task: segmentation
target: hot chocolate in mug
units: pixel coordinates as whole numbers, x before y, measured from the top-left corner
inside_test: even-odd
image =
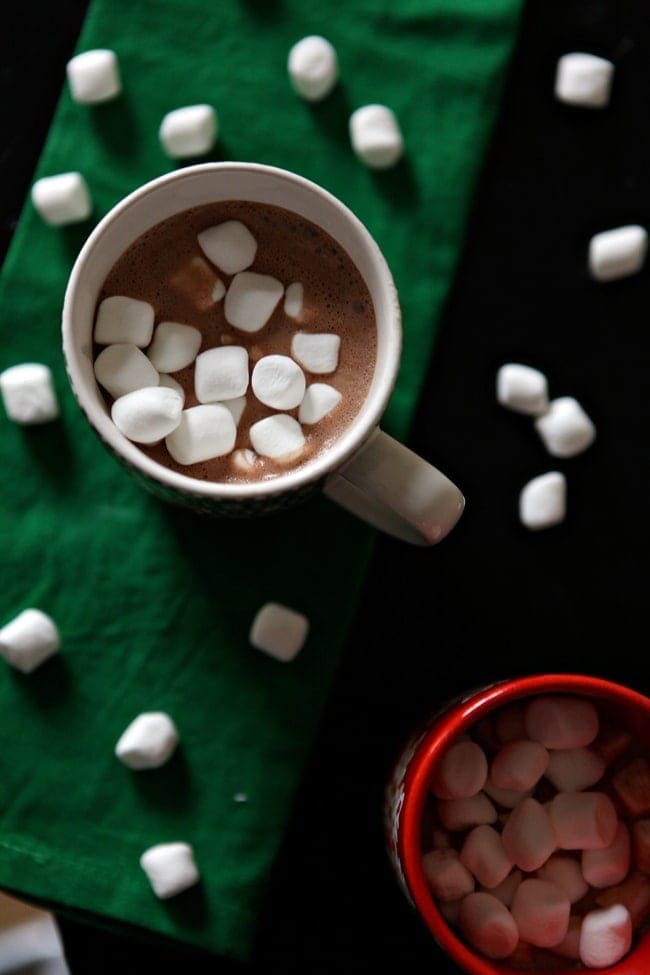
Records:
[[[396,289],[385,259],[368,231],[349,209],[321,187],[293,173],[272,167],[249,163],[207,163],[178,170],[143,185],[115,206],[99,223],[79,253],[68,282],[63,311],[63,352],[72,389],[87,419],[106,446],[147,488],[165,499],[214,515],[249,516],[282,509],[320,489],[332,500],[370,524],[398,538],[419,545],[432,545],[446,536],[461,516],[465,500],[456,486],[437,469],[378,428],[398,373],[402,341],[400,308]],[[267,479],[241,483],[200,480],[173,470],[151,459],[116,428],[95,377],[93,366],[93,328],[96,306],[104,281],[116,261],[135,240],[162,221],[191,208],[227,200],[241,200],[284,208],[314,223],[332,237],[349,255],[367,286],[373,304],[377,331],[377,355],[370,389],[355,419],[327,449],[301,466]]]

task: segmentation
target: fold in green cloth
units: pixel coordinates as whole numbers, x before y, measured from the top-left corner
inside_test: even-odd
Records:
[[[88,227],[47,228],[27,203],[4,267],[0,288],[1,369],[29,359],[51,365],[62,406],[61,421],[38,428],[21,428],[0,417],[0,548],[2,563],[0,625],[27,606],[38,606],[56,618],[64,638],[61,654],[27,678],[3,665],[0,671],[0,885],[103,921],[127,922],[242,959],[250,954],[266,884],[357,602],[374,534],[320,497],[290,512],[254,521],[212,521],[156,501],[131,480],[90,431],[68,388],[60,352],[59,319],[66,278]],[[427,365],[436,324],[458,255],[468,204],[493,118],[517,23],[519,0],[321,0],[313,5],[295,0],[167,0],[93,0],[77,50],[109,46],[119,55],[125,91],[117,101],[93,108],[75,104],[64,89],[36,176],[80,169],[88,180],[98,218],[134,187],[170,169],[156,135],[165,112],[197,101],[215,104],[221,125],[217,157],[258,161],[292,169],[325,186],[359,214],[384,250],[400,291],[405,329],[403,368],[384,424],[389,432],[404,437]],[[387,103],[398,115],[408,149],[404,160],[391,172],[371,173],[352,155],[347,128],[350,111],[367,102]],[[130,720],[144,709],[170,712],[179,727],[183,745],[169,764],[156,772],[132,773],[113,757],[114,743]],[[291,91],[285,68],[289,46],[310,32],[325,34],[338,50],[342,82],[322,104],[305,104]],[[247,636],[256,609],[273,599],[308,614],[312,628],[304,650],[292,665],[281,665],[249,647]],[[157,902],[137,861],[143,850],[156,843],[183,839],[193,844],[203,884],[172,902]]]

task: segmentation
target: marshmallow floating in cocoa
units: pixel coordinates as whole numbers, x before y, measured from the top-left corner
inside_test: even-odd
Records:
[[[304,424],[311,425],[317,423],[336,408],[342,399],[342,394],[332,386],[324,383],[313,383],[307,388],[299,408],[299,421]]]
[[[181,465],[188,465],[198,463],[230,453],[234,447],[236,438],[236,426],[231,412],[223,405],[216,403],[193,407],[182,411],[180,422],[173,432],[166,437],[165,443],[172,458]]]
[[[154,326],[154,308],[147,302],[124,296],[116,295],[104,299],[99,305],[94,333],[95,340],[98,344],[107,345],[118,343],[130,343],[142,348],[150,344]]]
[[[243,346],[228,346],[211,348],[198,355],[195,364],[194,382],[196,397],[200,403],[210,403],[237,398],[245,394],[249,384],[248,352]]]
[[[294,282],[286,288],[284,304],[284,312],[288,317],[296,319],[300,317],[302,311],[304,292],[303,285],[298,282]]]
[[[234,327],[246,332],[256,332],[262,329],[267,323],[284,293],[284,286],[273,276],[244,271],[235,275],[230,284],[225,297],[224,310],[226,321]]]
[[[305,394],[306,382],[302,369],[289,356],[279,355],[269,355],[261,358],[256,364],[252,372],[251,383],[253,392],[260,402],[275,409],[282,410],[292,409],[300,405]]]
[[[116,399],[140,388],[155,386],[159,385],[159,374],[145,354],[132,343],[119,343],[106,347],[96,358],[94,364],[94,370],[97,381]]]
[[[309,372],[315,374],[328,374],[334,372],[337,368],[341,341],[339,336],[331,333],[309,333],[299,332],[292,338],[291,355]]]
[[[265,457],[280,461],[285,458],[293,458],[305,446],[305,438],[300,425],[294,418],[285,414],[276,414],[258,421],[250,427],[250,437],[253,447],[257,453]]]
[[[229,220],[208,228],[200,232],[197,238],[199,246],[208,259],[224,273],[228,275],[233,275],[246,269],[253,263],[257,249],[257,242],[247,227],[241,221]]]
[[[179,425],[183,409],[183,398],[175,390],[160,386],[138,389],[115,400],[111,409],[111,417],[117,428],[128,439],[136,443],[151,444],[158,442],[172,432]]]
[[[177,372],[194,362],[202,342],[201,332],[195,327],[176,322],[164,321],[156,327],[151,344],[147,352],[148,357],[158,372],[169,373]]]

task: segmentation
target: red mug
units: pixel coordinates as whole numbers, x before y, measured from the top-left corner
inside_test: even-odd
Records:
[[[513,975],[517,970],[507,963],[492,960],[476,952],[454,932],[442,916],[427,883],[422,866],[422,820],[433,774],[443,754],[455,739],[468,731],[470,727],[496,710],[523,698],[544,694],[567,693],[588,698],[599,704],[606,714],[629,730],[650,749],[650,699],[628,687],[595,677],[566,674],[551,674],[514,678],[469,692],[437,712],[411,736],[395,764],[385,795],[385,822],[388,851],[399,882],[406,896],[442,949],[469,975]],[[617,964],[601,971],[607,975],[650,975],[650,930],[636,936],[632,951]],[[575,975],[576,967],[567,967],[554,975]]]

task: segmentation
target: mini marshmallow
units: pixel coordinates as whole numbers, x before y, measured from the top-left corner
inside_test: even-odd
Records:
[[[350,135],[353,149],[360,160],[372,169],[382,170],[393,167],[402,156],[404,148],[403,137],[395,114],[385,106],[377,104],[371,104],[358,109],[351,115],[349,122]]]
[[[650,906],[650,879],[636,870],[623,883],[597,892],[596,901],[601,907],[609,907],[616,904],[621,904],[626,907],[631,916],[633,928],[637,928],[646,920],[648,910]]]
[[[525,712],[525,726],[528,737],[539,742],[549,749],[579,748],[591,744],[598,733],[599,723],[598,713],[593,704],[585,699],[562,695],[545,695],[532,699]]]
[[[194,256],[179,267],[170,276],[170,284],[178,291],[189,297],[196,308],[201,311],[208,310],[225,295],[225,287],[212,268],[201,256]]]
[[[605,764],[602,758],[593,748],[584,747],[580,748],[556,750],[550,752],[549,762],[545,775],[559,791],[580,791],[595,785],[603,776],[605,769]]]
[[[240,449],[234,451],[230,459],[231,465],[238,473],[248,474],[255,468],[257,460],[257,455],[251,449]]]
[[[199,330],[191,326],[174,322],[163,321],[156,328],[153,340],[147,354],[154,367],[160,372],[175,372],[189,365],[195,360],[202,341],[202,335]]]
[[[613,775],[612,783],[617,796],[627,813],[634,818],[650,815],[650,763],[644,758],[637,757]]]
[[[172,432],[179,425],[183,409],[183,398],[174,390],[160,386],[138,389],[115,400],[111,409],[111,417],[116,426],[126,438],[136,443],[149,444],[156,443]]]
[[[591,238],[589,245],[588,266],[591,277],[600,282],[606,282],[635,274],[640,271],[645,262],[648,244],[647,230],[639,225],[628,225],[597,234]]]
[[[588,448],[594,441],[596,434],[595,426],[578,402],[573,397],[562,397],[550,402],[548,411],[535,421],[535,427],[547,450],[552,456],[564,458],[575,456]]]
[[[213,347],[197,356],[195,364],[194,383],[197,400],[201,403],[208,403],[237,398],[245,394],[249,384],[248,353],[246,349],[240,346]]]
[[[593,887],[600,889],[621,883],[627,875],[630,867],[630,850],[631,844],[629,831],[625,823],[619,822],[618,827],[614,840],[608,847],[601,849],[584,850],[581,857],[582,873],[587,883]]]
[[[107,49],[96,49],[81,53],[68,61],[66,69],[71,95],[74,101],[83,104],[99,104],[115,98],[121,92],[121,84],[117,57],[114,51]]]
[[[632,841],[634,852],[634,861],[637,867],[645,873],[650,875],[650,819],[645,819],[639,820],[632,824]]]
[[[299,421],[304,424],[311,425],[317,423],[336,408],[342,399],[341,393],[328,384],[320,383],[313,383],[307,388],[299,410]]]
[[[232,399],[221,401],[221,405],[225,406],[230,411],[236,426],[237,426],[246,407],[247,401],[246,396],[241,396]]]
[[[596,969],[603,969],[615,964],[631,949],[633,928],[630,914],[623,905],[615,905],[605,909],[592,911],[586,914],[582,923],[580,935],[580,959],[586,967]]]
[[[309,621],[305,615],[276,602],[270,602],[263,605],[254,618],[249,635],[249,642],[256,648],[279,661],[286,663],[293,661],[304,645],[309,631]]]
[[[422,867],[429,886],[436,897],[442,901],[455,901],[473,891],[475,886],[474,879],[468,869],[462,863],[456,850],[448,848],[440,850],[433,850],[425,854],[422,858]]]
[[[242,331],[249,332],[257,332],[265,326],[284,292],[283,284],[271,276],[245,271],[237,274],[232,280],[225,297],[224,314],[227,322]]]
[[[7,415],[13,421],[22,425],[32,425],[56,420],[60,414],[51,372],[48,366],[38,363],[23,363],[7,369],[0,373],[0,392]]]
[[[453,743],[443,755],[434,774],[431,786],[431,790],[436,797],[442,799],[469,798],[480,792],[487,778],[488,764],[484,751],[475,743],[469,739]]]
[[[618,820],[615,808],[610,798],[603,793],[595,792],[567,792],[559,792],[550,803],[548,809],[559,849],[568,850],[596,850],[603,849],[612,843],[617,832]]]
[[[164,116],[159,131],[159,138],[164,151],[169,157],[179,159],[204,155],[212,149],[216,140],[218,128],[216,112],[211,105],[199,104],[173,110]]]
[[[525,798],[510,814],[504,826],[502,834],[503,845],[508,856],[516,866],[527,872],[539,869],[557,848],[556,840],[552,823],[546,809],[534,798]]]
[[[614,726],[606,724],[601,724],[600,730],[598,736],[594,742],[593,747],[602,758],[606,765],[608,766],[621,757],[630,747],[632,743],[632,737],[629,732],[619,726]]]
[[[564,891],[554,884],[535,879],[525,879],[518,888],[513,899],[511,911],[518,928],[520,937],[525,941],[539,948],[550,948],[559,943],[565,938],[568,928],[570,913],[570,902]]]
[[[564,892],[572,904],[578,901],[587,893],[589,886],[583,875],[579,862],[568,856],[556,854],[550,857],[537,871],[538,879],[554,884]]]
[[[538,530],[548,528],[561,523],[566,515],[566,478],[561,472],[553,471],[534,478],[527,483],[522,490],[519,497],[519,516],[522,523],[531,530]]]
[[[302,284],[296,282],[291,284],[286,288],[284,304],[284,312],[287,317],[296,319],[300,317],[302,311],[304,291]]]
[[[452,831],[456,831],[484,824],[490,825],[497,821],[497,813],[494,806],[484,793],[481,792],[472,797],[443,800],[438,800],[437,805],[438,818],[445,828]]]
[[[232,450],[235,444],[237,431],[232,415],[228,409],[220,404],[209,404],[194,407],[184,410],[181,415],[181,421],[174,431],[166,437],[165,443],[171,456],[178,464],[187,465],[198,463],[227,454]]]
[[[208,228],[200,232],[197,238],[199,246],[208,259],[227,275],[233,275],[246,269],[253,263],[257,249],[257,242],[247,227],[242,222],[235,220],[229,220]]]
[[[177,392],[181,398],[183,404],[185,400],[185,392],[181,384],[175,379],[173,377],[166,374],[160,374],[159,381],[159,385],[173,390]]]
[[[277,460],[291,458],[305,446],[305,439],[300,425],[294,418],[284,414],[277,414],[259,421],[251,426],[249,433],[252,444],[256,452],[262,456]]]
[[[546,376],[537,369],[522,364],[510,363],[502,366],[497,373],[497,399],[500,404],[509,409],[524,414],[537,416],[545,412],[548,406],[548,384]]]
[[[331,43],[321,36],[313,35],[302,38],[290,49],[287,65],[288,74],[292,85],[297,94],[308,101],[320,101],[328,95],[338,81],[338,64],[336,52]]]
[[[501,901],[506,907],[510,907],[515,893],[523,879],[524,875],[520,870],[515,869],[498,885],[489,889],[489,893]]]
[[[155,312],[153,307],[147,302],[124,296],[113,296],[103,300],[99,305],[94,333],[95,340],[98,344],[107,345],[118,343],[130,343],[141,348],[147,346],[151,341],[153,332]],[[169,368],[165,371],[175,371]]]
[[[474,828],[466,837],[460,852],[460,860],[467,868],[481,885],[487,888],[492,888],[502,883],[511,871],[513,865],[504,848],[500,834],[489,825],[482,825]]]
[[[483,789],[490,798],[499,805],[511,810],[520,802],[532,794],[532,790],[516,791],[497,787],[489,775],[483,787]]]
[[[132,770],[154,769],[160,767],[168,761],[177,746],[179,738],[175,724],[165,712],[147,712],[139,715],[131,722],[122,734],[115,747],[115,756]]]
[[[573,960],[579,960],[580,955],[580,951],[579,947],[582,922],[582,917],[574,915],[570,915],[567,932],[562,941],[552,947],[553,953]]]
[[[252,372],[251,383],[254,394],[260,402],[275,409],[282,410],[293,409],[301,403],[305,393],[306,383],[304,374],[299,366],[288,356],[280,355],[270,355],[259,359]]]
[[[57,652],[60,646],[60,636],[56,625],[52,619],[39,609],[30,608],[25,610],[0,629],[0,655],[12,666],[24,673],[29,674],[51,656]]]
[[[182,842],[173,842],[154,846],[145,851],[140,858],[140,865],[146,874],[157,897],[161,899],[167,899],[178,894],[199,882],[200,875],[195,862],[193,850],[189,844]]]
[[[97,381],[116,399],[141,388],[159,385],[159,374],[144,353],[132,343],[121,343],[107,346],[97,357],[94,363],[94,370]]]
[[[487,893],[476,892],[470,894],[461,901],[458,917],[458,925],[465,938],[481,953],[490,958],[499,959],[511,956],[517,946],[519,935],[516,924],[510,912],[501,901]]]
[[[31,199],[38,213],[45,222],[51,226],[58,227],[86,220],[91,214],[92,204],[85,178],[79,172],[69,172],[39,179],[33,185],[31,191]]]
[[[292,338],[291,354],[306,370],[314,374],[326,374],[334,372],[338,365],[339,352],[341,339],[338,335],[327,333],[316,334],[299,332]]]
[[[558,100],[568,104],[590,108],[602,108],[608,104],[614,73],[614,65],[609,61],[589,53],[573,52],[563,56],[558,60],[555,79],[555,95]]]
[[[495,727],[496,735],[502,743],[517,739],[521,739],[526,737],[524,718],[525,708],[520,704],[516,704],[500,709],[495,716]]]
[[[533,788],[547,769],[549,759],[549,755],[546,749],[537,742],[524,739],[506,743],[494,757],[490,771],[490,775],[493,783],[499,788],[523,792]]]

